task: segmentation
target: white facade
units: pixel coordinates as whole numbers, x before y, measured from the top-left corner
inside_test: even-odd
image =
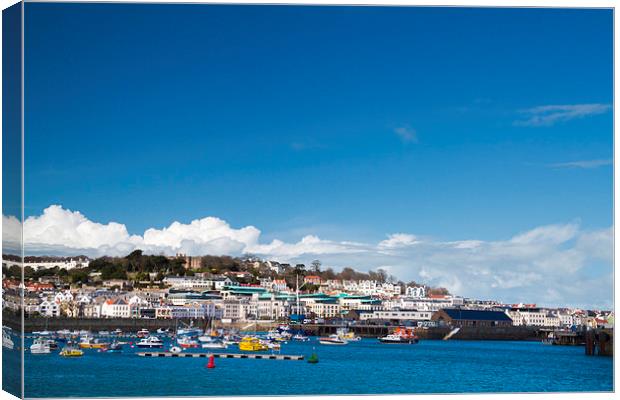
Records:
[[[403,309],[414,309],[422,311],[430,311],[432,312],[437,311],[443,308],[450,308],[463,305],[463,299],[460,297],[445,296],[447,297],[433,298],[400,298],[398,303],[398,308]]]
[[[46,299],[44,299],[39,305],[38,309],[39,313],[43,316],[50,317],[58,317],[60,314],[60,309],[59,305],[55,301]]]
[[[225,286],[229,286],[236,283],[227,277],[223,278],[207,278],[195,276],[193,277],[178,277],[174,276],[172,277],[165,277],[163,281],[165,283],[172,286],[173,288],[184,289],[207,290],[221,290]]]
[[[405,310],[382,310],[378,311],[374,311],[370,313],[362,313],[359,320],[380,319],[384,320],[419,321],[430,321],[432,316],[433,312],[429,311]]]
[[[318,317],[324,318],[328,318],[339,317],[341,314],[342,308],[339,303],[327,302],[309,302],[305,304],[305,305],[308,310],[313,313]]]
[[[110,299],[103,303],[101,307],[101,317],[118,318],[130,318],[131,312],[130,306],[125,300],[121,299]]]
[[[401,288],[399,285],[386,282],[382,283],[372,280],[363,280],[357,281],[343,280],[341,289],[346,292],[370,296],[379,296],[390,297],[399,296],[401,293]],[[328,287],[335,284],[337,285],[337,281],[330,281],[327,282]]]
[[[27,262],[23,263],[23,267],[29,267],[36,271],[42,269],[51,269],[56,267],[68,270],[80,267],[83,268],[88,267],[90,260],[86,259],[72,258],[67,260],[63,260],[34,262]],[[8,265],[21,265],[21,263],[16,261],[6,261],[5,263]]]
[[[54,301],[58,303],[69,302],[74,300],[74,296],[73,295],[69,290],[64,290],[66,291],[61,291],[56,293],[54,297]]]
[[[513,321],[513,326],[535,326],[544,327],[546,322],[546,318],[547,312],[543,310],[537,309],[513,309],[507,311],[507,313]]]
[[[413,287],[409,287],[409,285],[406,289],[405,295],[408,297],[417,298],[422,298],[426,297],[426,290],[423,286]]]

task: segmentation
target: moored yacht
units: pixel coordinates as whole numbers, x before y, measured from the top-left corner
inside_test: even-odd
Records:
[[[135,345],[139,348],[162,348],[163,346],[163,341],[160,339],[154,336],[150,336],[142,339]]]
[[[177,339],[177,344],[183,348],[197,348],[199,345],[198,341],[191,339],[187,337],[181,337]]]
[[[319,342],[320,344],[329,345],[344,345],[348,344],[348,341],[342,338],[335,334],[333,334],[328,337],[323,337],[319,338]]]
[[[137,332],[137,337],[140,338],[145,338],[149,337],[150,333],[147,329],[142,329]]]
[[[47,340],[40,339],[36,339],[30,347],[30,352],[33,354],[49,354],[51,353],[51,349],[49,345]]]
[[[9,333],[3,329],[2,334],[2,346],[8,349],[14,349],[14,343]]]

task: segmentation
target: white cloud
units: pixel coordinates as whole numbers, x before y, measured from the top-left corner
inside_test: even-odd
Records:
[[[400,248],[410,246],[419,242],[415,235],[400,233],[388,235],[388,239],[384,240],[379,243],[379,247],[387,248],[389,249],[396,248]]]
[[[587,160],[575,161],[560,163],[549,164],[548,167],[553,168],[575,168],[590,169],[597,168],[603,166],[612,165],[614,160],[608,159],[598,159],[596,160]]]
[[[401,126],[403,127],[398,127],[394,129],[394,134],[395,132],[397,136],[399,136],[402,141],[406,143],[417,143],[418,139],[417,138],[417,134],[416,130],[408,126]]]
[[[61,254],[66,255],[85,254],[93,256],[110,255],[122,256],[138,248],[150,254],[173,254],[180,252],[193,255],[210,254],[240,255],[244,253],[252,253],[265,258],[294,263],[320,259],[324,265],[338,270],[348,265],[363,271],[383,267],[401,280],[415,280],[438,286],[444,286],[453,292],[467,297],[490,298],[508,302],[535,302],[540,304],[611,307],[613,290],[613,229],[585,230],[575,223],[540,226],[504,240],[488,241],[467,239],[456,241],[440,241],[402,232],[388,235],[387,239],[372,243],[327,240],[314,235],[308,235],[295,242],[287,242],[276,239],[268,243],[261,243],[261,231],[252,225],[236,229],[220,218],[209,217],[192,221],[187,224],[176,222],[162,229],[150,228],[141,235],[130,235],[123,224],[112,222],[104,224],[91,221],[80,213],[64,209],[60,206],[49,206],[40,216],[28,217],[23,228],[27,254]],[[3,217],[3,233],[11,226],[19,230],[19,223],[14,217]],[[9,231],[3,238],[5,242],[19,238]]]
[[[531,126],[535,127],[542,126],[551,126],[560,122],[565,122],[570,120],[604,113],[611,109],[611,105],[605,104],[594,103],[592,104],[556,105],[548,105],[535,107],[521,111],[527,115],[526,119],[515,121],[515,125],[522,126]]]

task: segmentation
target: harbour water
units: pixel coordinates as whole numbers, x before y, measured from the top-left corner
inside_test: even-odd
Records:
[[[62,358],[57,351],[49,355],[34,355],[26,352],[25,397],[199,396],[248,395],[357,394],[454,393],[489,392],[540,392],[613,391],[613,361],[611,357],[584,356],[584,347],[552,346],[533,342],[482,341],[423,341],[415,345],[380,344],[375,339],[366,339],[343,346],[324,346],[312,337],[310,342],[291,342],[282,346],[281,354],[300,354],[308,357],[315,348],[319,358],[319,364],[310,364],[305,361],[288,361],[241,359],[216,359],[216,368],[207,370],[205,358],[144,358],[136,355],[137,349],[126,346],[121,354],[84,350],[84,356],[79,358]],[[18,359],[19,351],[3,349],[3,356]],[[235,346],[217,352],[241,353]]]

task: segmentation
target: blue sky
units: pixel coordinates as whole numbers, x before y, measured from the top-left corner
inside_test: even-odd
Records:
[[[228,6],[182,5],[26,4],[26,215],[36,217],[52,204],[81,213],[91,221],[124,223],[129,235],[141,235],[147,230],[214,216],[237,228],[252,225],[261,230],[261,242],[296,242],[308,234],[337,241],[378,242],[395,233],[410,233],[445,241],[473,240],[500,241],[544,225],[575,224],[584,232],[612,226],[612,10]]]

